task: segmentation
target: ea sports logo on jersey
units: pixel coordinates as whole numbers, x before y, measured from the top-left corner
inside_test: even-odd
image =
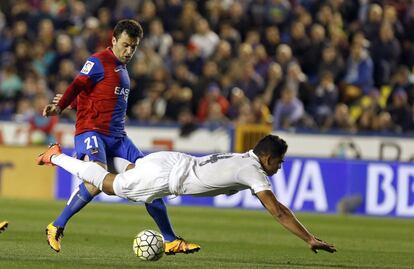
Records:
[[[118,87],[115,87],[114,94],[116,95],[120,95],[124,96],[124,100],[127,101],[130,90],[131,89],[120,87],[116,86]]]

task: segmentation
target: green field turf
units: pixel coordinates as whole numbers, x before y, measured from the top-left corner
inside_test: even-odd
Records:
[[[315,254],[308,250],[306,244],[281,227],[264,211],[257,211],[195,207],[169,207],[169,213],[177,233],[200,244],[203,248],[199,253],[187,255],[165,256],[157,262],[144,262],[133,256],[132,241],[135,234],[146,228],[157,229],[143,206],[131,204],[114,204],[96,203],[89,205],[70,222],[66,230],[61,253],[54,253],[46,243],[44,232],[45,226],[56,216],[64,206],[64,202],[23,201],[0,199],[0,220],[5,219],[10,221],[9,229],[0,235],[0,269],[23,268],[75,268],[79,269],[90,268],[235,268],[414,268],[414,220],[327,215],[298,214],[299,219],[313,232],[322,238],[336,245],[338,252],[334,254],[323,252]]]

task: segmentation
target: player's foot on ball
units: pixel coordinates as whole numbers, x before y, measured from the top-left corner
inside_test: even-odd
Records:
[[[1,222],[0,223],[0,233],[4,232],[7,228],[9,223],[7,221],[3,221]]]
[[[51,157],[54,155],[60,155],[62,152],[59,144],[53,144],[49,146],[49,147],[46,151],[40,154],[37,159],[37,164],[40,165],[50,165],[54,166],[54,165],[51,161]]]
[[[193,243],[188,242],[181,238],[178,238],[171,242],[165,242],[164,246],[164,250],[166,255],[174,255],[178,253],[183,253],[187,254],[197,252],[201,249],[200,245]]]
[[[64,228],[62,227],[58,227],[53,225],[53,223],[51,223],[47,226],[46,231],[47,241],[49,245],[54,251],[59,252],[61,249],[61,241],[63,236],[63,232]]]

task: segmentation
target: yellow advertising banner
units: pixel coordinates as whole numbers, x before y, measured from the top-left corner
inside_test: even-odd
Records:
[[[22,147],[4,146],[0,146],[0,197],[17,198],[25,198],[29,199],[33,198],[42,199],[54,199],[54,186],[56,170],[54,167],[47,166],[47,167],[36,165],[35,161],[38,154],[46,150],[47,146],[28,146]]]

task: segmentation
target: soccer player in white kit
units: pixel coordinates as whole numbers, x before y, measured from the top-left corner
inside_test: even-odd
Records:
[[[57,165],[97,187],[108,195],[114,195],[134,201],[149,203],[155,199],[170,195],[213,196],[224,194],[233,194],[241,190],[250,189],[274,218],[282,225],[307,243],[311,250],[315,252],[319,249],[331,252],[337,251],[334,246],[315,237],[303,226],[289,209],[278,201],[272,191],[271,184],[268,177],[273,175],[277,172],[284,160],[284,156],[287,150],[287,143],[276,135],[267,135],[259,141],[253,149],[245,153],[234,153],[214,154],[201,157],[194,157],[183,153],[162,151],[150,154],[136,161],[135,166],[125,165],[125,172],[118,174],[110,173],[100,166],[92,162],[86,162],[73,158],[62,153],[58,144],[52,145],[46,152],[39,155],[37,162],[40,165],[46,164]]]

